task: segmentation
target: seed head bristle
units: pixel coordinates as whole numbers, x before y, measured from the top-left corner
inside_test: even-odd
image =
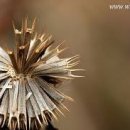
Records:
[[[68,58],[59,58],[59,55],[65,50],[62,46],[63,42],[55,48],[52,48],[52,44],[56,42],[52,39],[52,35],[48,35],[44,33],[39,35],[39,34],[35,32],[36,18],[33,21],[31,26],[29,28],[28,18],[27,16],[23,22],[22,20],[22,26],[20,30],[16,28],[15,24],[13,22],[13,27],[15,35],[15,39],[16,47],[14,51],[8,49],[7,51],[0,47],[0,98],[1,102],[0,107],[0,127],[3,127],[5,124],[10,130],[23,129],[29,129],[27,130],[38,128],[48,124],[48,120],[50,120],[54,118],[57,119],[57,113],[61,113],[63,116],[62,109],[68,110],[62,103],[65,99],[68,100],[73,101],[73,99],[67,96],[60,92],[56,86],[57,84],[61,84],[64,80],[72,79],[79,76],[73,74],[70,72],[77,71],[82,71],[82,69],[71,68],[75,66],[79,63],[79,57],[78,55]]]

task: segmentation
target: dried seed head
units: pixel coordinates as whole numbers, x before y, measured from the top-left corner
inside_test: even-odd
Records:
[[[65,99],[72,100],[71,98],[58,91],[59,90],[54,86],[68,79],[71,79],[78,76],[72,74],[71,72],[79,70],[80,69],[70,69],[78,64],[77,60],[80,56],[76,56],[68,58],[59,58],[59,54],[65,49],[60,49],[61,45],[59,45],[52,50],[51,47],[55,40],[52,40],[52,36],[48,36],[45,34],[39,35],[34,31],[35,27],[36,19],[34,20],[31,28],[28,28],[28,22],[26,18],[22,25],[21,30],[16,29],[14,25],[14,30],[16,42],[16,47],[15,51],[6,51],[0,47],[0,102],[1,100],[0,109],[0,126],[7,125],[11,130],[20,129],[34,129],[37,127],[42,127],[47,124],[48,120],[52,119],[53,117],[57,119],[56,114],[59,113],[63,114],[60,109],[63,108],[67,108],[61,103]]]

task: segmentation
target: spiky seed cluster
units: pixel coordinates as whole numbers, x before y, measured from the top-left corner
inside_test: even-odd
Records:
[[[58,91],[55,85],[60,83],[67,79],[71,79],[78,76],[72,74],[71,71],[76,71],[79,69],[70,69],[74,66],[78,64],[78,55],[70,58],[64,58],[62,59],[57,56],[65,49],[60,50],[61,44],[53,49],[50,48],[54,42],[51,37],[45,34],[39,35],[34,31],[35,25],[36,20],[33,21],[31,29],[28,25],[27,19],[25,19],[22,24],[21,30],[16,29],[14,25],[14,30],[16,42],[16,46],[15,51],[2,49],[0,46],[0,102],[1,100],[0,109],[0,127],[7,125],[10,130],[21,129],[35,129],[38,127],[43,127],[44,124],[47,124],[47,121],[53,117],[56,118],[57,113],[62,113],[61,110],[62,108],[66,108],[62,103],[63,99],[67,99],[71,100],[72,99]]]

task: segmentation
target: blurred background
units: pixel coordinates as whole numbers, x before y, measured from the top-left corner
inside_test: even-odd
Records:
[[[130,130],[130,10],[110,10],[109,7],[110,4],[129,4],[128,0],[86,0],[0,0],[0,41],[1,45],[7,43],[12,46],[13,44],[13,34],[12,21],[13,19],[18,26],[22,25],[20,24],[21,19],[28,15],[32,19],[36,17],[38,18],[38,30],[45,31],[53,35],[58,41],[66,40],[65,46],[70,47],[64,55],[72,55],[79,54],[81,57],[81,62],[78,67],[86,69],[87,70],[81,74],[87,76],[84,78],[78,78],[69,83],[64,84],[62,89],[65,93],[74,98],[75,102],[73,103],[65,103],[70,111],[71,112],[65,112],[65,117],[61,116],[59,120],[54,122],[56,127],[60,130]]]

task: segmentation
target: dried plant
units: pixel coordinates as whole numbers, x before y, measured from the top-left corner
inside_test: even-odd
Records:
[[[76,60],[80,57],[78,55],[68,58],[59,58],[59,54],[65,49],[60,49],[62,43],[53,49],[51,45],[55,42],[52,40],[52,36],[45,34],[39,35],[34,31],[35,27],[36,19],[32,22],[32,25],[29,29],[27,17],[22,23],[22,26],[20,30],[16,29],[13,23],[16,42],[16,46],[14,51],[8,49],[4,49],[0,47],[0,99],[1,102],[0,107],[0,125],[2,128],[5,124],[10,130],[21,129],[37,129],[46,125],[47,125],[48,121],[53,118],[57,118],[58,113],[64,114],[60,111],[63,109],[67,109],[62,103],[64,99],[72,100],[71,98],[61,93],[55,85],[61,83],[65,80],[72,79],[75,77],[81,77],[72,74],[72,71],[77,71],[81,69],[71,69],[75,66],[80,62]]]

